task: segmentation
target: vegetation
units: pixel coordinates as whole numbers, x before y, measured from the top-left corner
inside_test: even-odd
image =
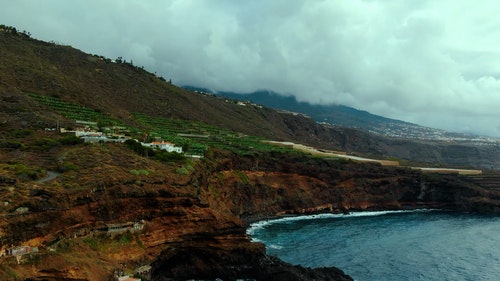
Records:
[[[24,37],[29,38],[31,37],[31,33],[24,30],[20,32],[14,27],[1,24],[0,25],[0,32],[6,32],[14,35],[18,35]]]
[[[159,250],[147,238],[142,245],[139,234],[99,235],[75,238],[72,229],[89,227],[87,223],[106,222],[123,222],[138,219],[153,221],[143,233],[157,233],[180,241],[191,234],[191,226],[195,227],[193,234],[201,233],[203,238],[220,227],[226,234],[228,225],[233,227],[235,220],[222,212],[237,210],[231,204],[250,205],[254,191],[271,203],[265,205],[278,208],[280,201],[265,197],[276,194],[274,186],[265,192],[265,187],[273,184],[255,179],[262,171],[277,172],[273,177],[283,173],[292,175],[276,182],[300,187],[306,175],[332,186],[351,184],[349,178],[359,175],[368,179],[359,189],[369,188],[373,183],[387,185],[398,182],[396,178],[388,178],[392,172],[376,165],[359,164],[343,159],[308,158],[304,153],[262,142],[264,138],[290,140],[286,136],[295,135],[299,141],[301,134],[316,137],[325,131],[298,130],[302,124],[259,109],[224,102],[215,97],[207,97],[180,90],[125,63],[112,63],[67,47],[62,47],[0,32],[1,63],[0,106],[0,184],[2,195],[1,210],[4,217],[2,239],[6,244],[19,245],[41,235],[53,239],[41,251],[40,266],[22,268],[17,266],[12,273],[0,266],[0,276],[15,276],[16,272],[30,272],[75,266],[89,274],[94,267],[113,268],[112,263],[135,257],[146,260]],[[149,142],[158,137],[182,146],[190,154],[204,155],[202,160],[192,160],[180,154],[154,150],[143,146],[138,141],[130,140],[123,144],[81,145],[82,140],[72,135],[42,129],[53,125],[62,115],[71,120],[93,121],[101,128],[113,123],[126,127],[134,138]],[[42,183],[33,183],[48,171],[61,172],[54,181]],[[272,124],[284,124],[289,135],[283,134]],[[376,181],[377,173],[385,173],[386,181]],[[318,191],[323,184],[314,181],[313,185]],[[56,257],[69,257],[66,261],[62,259],[46,262]],[[346,138],[351,142],[359,142],[358,138]],[[333,189],[321,194],[336,194]],[[306,204],[292,203],[290,208]],[[229,200],[233,194],[237,196],[238,200]],[[86,276],[92,281],[100,278]],[[16,280],[27,279],[20,275]],[[281,187],[277,193],[286,191]],[[337,167],[338,171],[328,169]]]
[[[15,164],[11,165],[8,165],[8,166],[3,169],[5,169],[13,171],[18,178],[25,181],[30,180],[36,180],[41,177],[44,173],[43,169],[39,167],[33,167],[23,164]]]
[[[119,243],[123,244],[127,244],[131,243],[134,239],[134,236],[129,232],[128,232],[120,234],[118,239]]]
[[[215,147],[229,150],[241,154],[246,154],[261,151],[291,151],[288,148],[263,142],[263,138],[254,136],[250,136],[201,122],[169,118],[155,117],[140,113],[135,113],[136,120],[146,127],[152,132],[149,136],[150,138],[159,137],[177,144],[181,144],[187,154],[196,155],[204,155],[207,147]]]
[[[156,150],[149,147],[144,146],[138,141],[131,139],[127,139],[124,143],[128,148],[132,150],[139,155],[146,157],[150,157],[150,158],[164,162],[178,162],[183,160],[186,158],[183,154],[175,152],[169,152],[161,150]]]
[[[81,168],[79,166],[73,163],[69,162],[63,162],[58,165],[56,170],[62,173],[72,171],[77,171]]]
[[[133,175],[148,175],[151,173],[147,170],[137,170],[134,169],[130,170],[130,173]]]
[[[78,137],[73,134],[64,134],[58,141],[63,145],[70,146],[74,145],[83,144],[84,142],[82,138]]]
[[[234,170],[233,173],[235,176],[235,177],[239,178],[240,182],[244,183],[245,184],[249,184],[250,182],[250,181],[247,175],[243,171],[239,170]]]
[[[135,113],[134,115],[139,124],[146,128],[150,131],[145,141],[150,141],[157,137],[170,141],[182,147],[185,153],[192,155],[203,155],[207,147],[216,147],[230,150],[238,153],[245,154],[257,151],[280,151],[287,150],[287,148],[278,146],[263,142],[263,138],[253,136],[249,136],[226,129],[221,128],[201,122],[170,118],[154,117],[141,113]],[[106,125],[124,125],[119,121],[112,118],[108,115],[101,113],[96,110],[71,103],[63,101],[59,98],[33,94],[28,95],[40,104],[47,106],[57,111],[66,117],[75,120],[96,122],[100,128]],[[143,156],[152,157],[163,162],[182,160],[182,157],[171,153],[163,153],[135,144],[128,143],[127,145],[137,153]],[[75,144],[79,142],[67,138],[63,140],[63,144]],[[130,128],[131,131],[140,132],[139,128]],[[29,134],[29,132],[22,131],[17,134]],[[50,144],[42,144],[45,149]]]
[[[11,136],[17,138],[23,138],[28,136],[32,134],[33,132],[34,131],[30,128],[21,128],[23,129],[18,129],[11,132]]]
[[[97,239],[93,237],[85,237],[84,239],[83,237],[83,242],[89,246],[92,250],[97,251],[100,249],[101,245],[100,241]]]
[[[77,104],[64,101],[57,97],[48,96],[32,94],[28,95],[40,104],[48,107],[57,111],[67,118],[75,120],[95,122],[100,126],[109,125],[122,125],[118,120],[112,118],[108,115],[101,113],[94,109],[88,108]]]
[[[189,174],[189,171],[184,167],[180,167],[176,169],[176,172],[181,175],[185,175]]]

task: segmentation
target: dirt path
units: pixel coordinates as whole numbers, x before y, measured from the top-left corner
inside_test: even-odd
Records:
[[[50,181],[55,179],[61,174],[56,172],[51,171],[47,171],[47,176],[36,181],[38,183],[42,183]]]
[[[267,141],[271,143],[288,146],[293,148],[319,156],[335,157],[349,159],[360,162],[374,162],[379,163],[383,166],[400,166],[398,161],[372,159],[349,155],[345,152],[339,151],[331,151],[319,150],[313,147],[306,146],[301,144],[297,144],[290,142]],[[483,170],[467,169],[439,168],[418,167],[409,167],[413,169],[418,169],[425,173],[444,173],[466,175],[481,175]]]

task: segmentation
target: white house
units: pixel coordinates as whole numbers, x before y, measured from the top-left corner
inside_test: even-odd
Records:
[[[164,150],[168,152],[173,152],[182,153],[182,147],[176,147],[173,143],[162,141],[160,142],[142,143],[143,147],[144,146],[150,147],[154,149]]]

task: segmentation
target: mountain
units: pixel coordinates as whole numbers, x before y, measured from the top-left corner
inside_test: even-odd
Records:
[[[403,126],[413,125],[418,126],[410,123],[384,117],[350,107],[341,105],[315,105],[305,102],[298,102],[294,96],[286,96],[270,91],[258,91],[246,94],[231,92],[218,91],[212,93],[222,96],[238,100],[247,101],[273,108],[306,114],[319,122],[325,122],[333,125],[356,128],[360,128],[367,131],[372,131],[379,132],[381,127],[387,127],[387,124],[393,124]],[[183,87],[187,89],[203,92],[212,92],[203,88],[188,86]]]
[[[69,46],[36,40],[23,33],[0,32],[0,98],[0,122],[5,130],[9,128],[28,127],[42,128],[52,126],[59,122],[61,126],[74,126],[75,118],[63,115],[57,108],[41,105],[33,99],[33,95],[55,98],[63,102],[80,106],[105,115],[119,123],[145,133],[152,130],[152,123],[139,122],[138,114],[152,118],[198,122],[214,127],[221,132],[225,130],[235,135],[242,134],[270,140],[295,142],[323,149],[340,151],[378,158],[388,158],[411,162],[463,167],[500,168],[500,149],[498,144],[478,144],[466,141],[434,141],[391,138],[369,133],[356,129],[319,123],[307,116],[287,111],[282,111],[250,103],[241,103],[216,95],[196,92],[180,88],[160,77],[121,59],[113,60],[97,55],[87,54]],[[196,138],[183,141],[200,142]],[[199,134],[204,134],[211,129],[205,129]]]
[[[251,102],[273,108],[278,109],[305,114],[318,122],[345,127],[354,128],[384,136],[413,139],[439,140],[468,139],[479,139],[488,141],[489,138],[450,132],[399,120],[388,118],[365,111],[342,105],[315,105],[305,102],[300,102],[293,96],[287,96],[271,91],[258,91],[251,93],[240,93],[220,91],[212,91],[204,88],[192,86],[182,86],[185,88],[194,91],[214,94],[232,99]]]

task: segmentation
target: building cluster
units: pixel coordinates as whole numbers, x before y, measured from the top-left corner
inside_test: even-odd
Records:
[[[156,142],[147,143],[143,143],[141,142],[142,145],[148,147],[155,149],[162,150],[164,150],[168,152],[173,152],[182,153],[182,147],[178,147],[174,145],[174,144],[170,142],[160,141],[154,141]]]
[[[100,229],[100,231],[105,231],[108,235],[119,234],[127,232],[133,233],[138,232],[143,230],[146,224],[147,223],[143,220],[136,222],[129,222],[113,224],[106,224],[106,226],[104,229]]]
[[[115,274],[115,280],[118,281],[142,281],[151,280],[151,273],[152,267],[149,265],[144,265],[139,267],[134,270],[134,276],[139,276],[142,278],[132,277],[124,272],[126,271],[122,269],[116,270],[114,276]]]
[[[14,247],[3,249],[0,252],[0,257],[9,256],[21,256],[25,254],[34,253],[38,252],[38,248],[37,247],[23,246],[17,246],[15,247]]]
[[[116,142],[123,143],[131,138],[120,132],[126,128],[120,127],[112,127],[107,129],[111,132],[106,133],[93,129],[98,126],[96,122],[76,121],[77,125],[80,125],[80,127],[74,130],[68,130],[61,128],[61,133],[74,133],[78,137],[84,140],[85,143],[93,143]],[[161,150],[169,152],[183,153],[182,147],[175,146],[175,144],[173,143],[161,140],[157,140],[149,143],[145,142],[140,142],[143,146],[152,148],[153,149]]]
[[[33,254],[38,253],[39,250],[38,247],[24,246],[12,246],[14,247],[9,247],[3,248],[3,246],[0,250],[0,258],[3,257],[9,257],[13,256],[16,260],[19,265],[23,255],[29,254]]]

